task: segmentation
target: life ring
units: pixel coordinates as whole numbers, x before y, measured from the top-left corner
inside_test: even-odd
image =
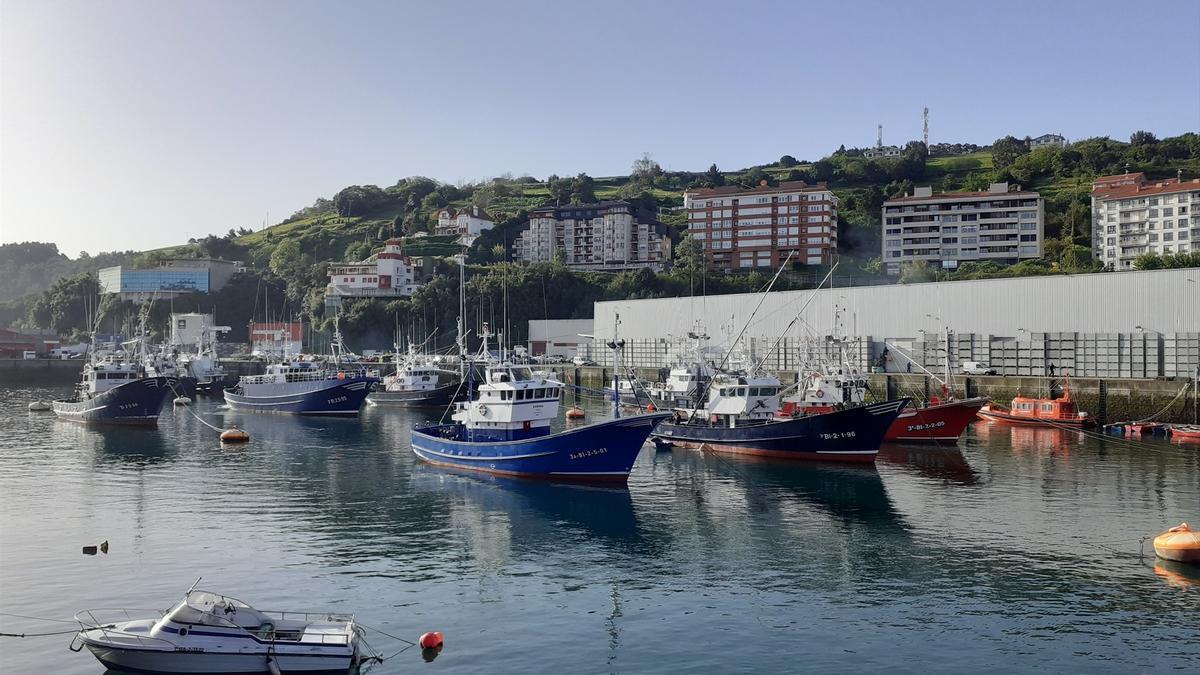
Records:
[[[816,398],[823,398],[825,394],[823,390],[818,389],[815,393]]]
[[[482,416],[486,416],[488,413],[488,406],[482,402],[478,402],[476,408],[478,413]]]

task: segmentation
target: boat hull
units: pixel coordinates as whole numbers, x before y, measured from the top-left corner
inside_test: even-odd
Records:
[[[88,424],[132,425],[137,426],[155,426],[164,404],[168,398],[174,398],[177,382],[175,378],[165,376],[139,379],[113,388],[89,399],[77,400],[57,400],[52,402],[52,408],[59,419]]]
[[[178,651],[168,651],[160,649],[142,649],[112,646],[86,641],[85,645],[106,668],[120,672],[150,673],[241,674],[270,672],[265,651],[261,653],[229,653]],[[296,655],[276,652],[271,655],[282,673],[348,673],[353,661],[353,655]]]
[[[357,377],[340,380],[320,381],[321,386],[307,391],[299,391],[275,395],[249,395],[233,390],[225,390],[224,397],[231,409],[248,412],[279,414],[353,416],[358,414],[370,390],[371,384],[378,380],[370,377]]]
[[[625,481],[642,447],[656,425],[669,416],[664,413],[619,418],[547,435],[512,441],[481,443],[456,440],[462,432],[461,425],[431,425],[414,428],[412,435],[412,450],[419,458],[431,464],[496,474],[583,481]]]
[[[459,383],[455,382],[430,390],[418,391],[394,391],[378,390],[371,392],[367,398],[367,402],[372,405],[383,406],[408,407],[432,407],[448,405],[460,389]]]
[[[986,403],[986,399],[974,398],[915,408],[905,408],[890,427],[884,437],[885,441],[912,443],[927,443],[956,442],[968,425],[977,419],[977,413]]]
[[[874,462],[885,434],[909,399],[891,401],[822,414],[784,420],[774,420],[734,427],[712,426],[707,423],[665,422],[653,433],[656,441],[677,446],[737,454],[807,460],[859,462]]]
[[[1065,419],[1040,418],[1014,415],[1005,410],[994,407],[989,404],[982,407],[977,413],[978,417],[989,421],[1020,425],[1065,428],[1083,428],[1094,426],[1095,420],[1089,417],[1085,418]]]

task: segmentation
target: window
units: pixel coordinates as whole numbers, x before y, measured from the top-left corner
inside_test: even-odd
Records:
[[[1165,217],[1169,217],[1174,215],[1174,209],[1170,207],[1162,208],[1162,215]]]
[[[1032,242],[1037,240],[1037,236],[1034,234],[1021,234],[1020,237],[1020,241],[1025,242]]]
[[[1107,226],[1106,231],[1106,233],[1111,234],[1116,233],[1116,226]]]
[[[1189,239],[1189,235],[1187,230],[1181,230],[1178,234],[1178,239],[1181,240],[1185,240]]]
[[[1169,241],[1173,241],[1174,238],[1173,233],[1168,231],[1163,233],[1162,238],[1163,242]]]

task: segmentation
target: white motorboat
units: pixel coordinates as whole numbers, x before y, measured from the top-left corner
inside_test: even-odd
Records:
[[[204,590],[190,590],[181,602],[169,610],[99,609],[83,611],[75,615],[82,628],[70,645],[73,652],[87,647],[103,665],[113,670],[156,673],[322,673],[347,672],[362,661],[362,630],[349,614],[260,611],[239,600]]]

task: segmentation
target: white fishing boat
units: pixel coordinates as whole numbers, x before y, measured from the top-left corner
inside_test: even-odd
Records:
[[[82,628],[69,646],[73,652],[87,647],[105,667],[119,671],[158,673],[324,673],[347,672],[369,655],[362,649],[362,631],[350,614],[260,611],[239,600],[208,591],[190,590],[180,602],[169,610],[102,609],[86,610],[75,615]]]

